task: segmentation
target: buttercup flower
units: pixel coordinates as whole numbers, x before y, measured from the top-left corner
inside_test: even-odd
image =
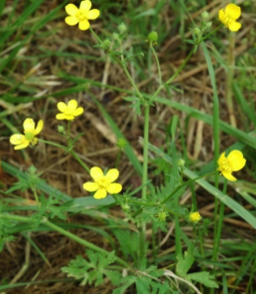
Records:
[[[201,220],[201,215],[197,212],[192,212],[194,213],[190,213],[189,218],[190,221],[194,223],[196,223]]]
[[[225,153],[225,152],[221,154],[221,155],[218,161],[219,168],[218,169],[223,176],[227,179],[231,181],[236,181],[236,179],[232,174],[232,172],[238,171],[242,169],[245,165],[246,161],[241,151],[237,150],[232,150],[226,158]]]
[[[58,110],[63,113],[60,113],[56,115],[56,119],[61,120],[72,120],[77,116],[81,115],[83,113],[84,109],[82,107],[78,107],[77,109],[77,101],[75,100],[70,100],[67,105],[63,102],[59,102],[57,105]]]
[[[77,7],[73,4],[69,4],[64,7],[66,11],[69,16],[65,18],[65,21],[68,25],[73,26],[79,23],[79,29],[82,30],[87,30],[90,26],[90,24],[88,20],[93,20],[99,17],[100,13],[99,9],[94,9],[90,10],[92,5],[91,1],[87,0],[81,2],[79,8]]]
[[[35,136],[40,133],[43,127],[43,122],[41,119],[38,123],[37,127],[35,129],[35,123],[33,119],[29,118],[27,118],[24,122],[23,124],[24,132],[25,135],[19,134],[15,134],[10,137],[10,143],[17,146],[14,147],[15,150],[23,149],[27,147],[30,143],[34,146],[36,144],[37,144],[38,139]]]
[[[120,172],[116,169],[111,169],[106,173],[108,174],[104,175],[102,170],[98,167],[94,167],[90,169],[90,174],[94,181],[95,182],[87,182],[83,184],[83,188],[88,191],[91,192],[97,192],[94,194],[94,198],[99,199],[107,197],[107,193],[114,194],[115,194],[119,193],[122,189],[122,185],[117,183],[113,183],[118,177]]]
[[[241,24],[238,22],[235,21],[241,16],[241,9],[240,7],[236,5],[231,3],[232,4],[228,4],[225,9],[221,9],[219,12],[219,19],[225,26],[226,27],[230,29],[230,31],[236,32],[237,31],[241,28]]]

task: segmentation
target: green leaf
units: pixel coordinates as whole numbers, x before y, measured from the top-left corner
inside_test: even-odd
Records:
[[[207,287],[214,288],[219,288],[218,284],[210,279],[214,278],[211,276],[210,276],[209,272],[207,272],[203,271],[205,272],[200,272],[188,274],[186,277],[189,279],[199,282]]]
[[[189,252],[185,252],[184,257],[184,259],[182,255],[183,254],[178,254],[177,258],[178,260],[178,262],[176,266],[176,271],[179,276],[184,277],[185,277],[187,273],[191,267],[194,262],[194,258],[192,254],[188,251]]]

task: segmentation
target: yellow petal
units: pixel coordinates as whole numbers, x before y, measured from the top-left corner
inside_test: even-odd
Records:
[[[87,182],[83,184],[83,188],[87,191],[92,192],[97,191],[99,189],[99,185],[97,183],[93,182]]]
[[[80,21],[74,16],[69,16],[65,18],[66,25],[67,24],[71,26],[77,25],[76,24]]]
[[[224,177],[230,181],[236,181],[237,179],[230,173],[228,173],[224,171],[223,170],[222,174]]]
[[[89,21],[85,19],[85,20],[80,21],[79,24],[79,29],[82,30],[87,30],[90,26],[89,22],[87,22]]]
[[[225,152],[223,152],[218,160],[218,162],[217,162],[219,166],[222,164],[223,160],[225,160],[226,156],[225,158]]]
[[[227,159],[228,158],[230,165],[231,166],[233,171],[238,171],[242,169],[245,165],[246,161],[244,157],[243,156],[242,152],[238,150],[234,150],[228,155]]]
[[[81,107],[78,107],[73,113],[74,116],[78,116],[82,114],[84,111],[85,110]]]
[[[107,172],[106,176],[110,182],[114,182],[118,177],[119,175],[119,171],[116,169],[111,169]]]
[[[228,24],[228,29],[229,27],[230,31],[235,32],[239,30],[241,28],[241,24],[238,22],[234,22],[236,21],[232,22]]]
[[[91,1],[85,0],[86,1],[82,1],[80,4],[80,8],[81,10],[85,10],[86,12],[89,11],[92,5]]]
[[[23,125],[24,131],[24,133],[30,132],[33,133],[35,129],[35,123],[33,119],[29,118],[28,118],[24,121]]]
[[[75,100],[70,100],[68,103],[68,107],[69,109],[74,111],[77,107],[77,101]]]
[[[40,120],[38,123],[38,124],[35,130],[34,131],[34,135],[36,135],[40,133],[43,128],[43,120]]]
[[[219,15],[218,13],[219,17],[219,19],[223,24],[224,22],[225,14],[223,9],[219,10]]]
[[[23,149],[27,147],[28,147],[29,143],[29,141],[26,141],[21,144],[14,147],[15,150],[18,150]]]
[[[73,4],[69,4],[65,6],[65,9],[68,15],[73,16],[78,12],[78,8]]]
[[[57,105],[58,110],[61,112],[65,112],[67,108],[67,105],[63,102],[59,102]]]
[[[115,194],[119,193],[122,189],[122,185],[117,183],[113,183],[109,185],[107,189],[107,192],[111,194]]]
[[[26,139],[24,135],[19,134],[15,134],[11,136],[10,139],[10,143],[14,145],[18,145],[21,144],[26,141]]]
[[[93,167],[92,169],[91,167],[90,174],[91,176],[94,180],[96,182],[105,175],[103,175],[103,170],[102,172],[101,168],[97,167]]]
[[[89,11],[87,15],[87,16],[89,20],[93,20],[99,17],[100,13],[101,12],[97,9],[93,9]]]
[[[101,189],[97,190],[98,191],[94,194],[94,198],[99,199],[105,198],[107,196],[107,192],[106,189]]]
[[[66,115],[62,113],[60,113],[56,115],[56,119],[58,120],[62,120],[66,119]]]
[[[232,3],[230,4],[228,4],[225,9],[225,13],[227,14],[235,20],[239,18],[241,15],[241,8],[238,6]]]

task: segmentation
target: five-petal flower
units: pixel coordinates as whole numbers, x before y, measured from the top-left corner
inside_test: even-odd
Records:
[[[82,30],[87,30],[90,26],[90,24],[88,20],[93,20],[99,17],[100,13],[99,9],[94,9],[90,10],[92,5],[91,1],[87,0],[81,2],[79,8],[77,7],[73,4],[69,4],[65,6],[65,9],[68,15],[70,15],[65,18],[65,21],[68,25],[73,26],[77,24],[79,24],[79,29]]]
[[[225,9],[223,9],[219,10],[219,19],[225,26],[226,27],[230,29],[230,31],[234,31],[233,32],[237,31],[241,28],[241,24],[238,22],[235,21],[241,16],[241,9],[240,7],[236,5],[231,3],[232,4],[228,4]]]
[[[225,152],[222,153],[218,161],[219,168],[218,169],[223,176],[227,179],[231,181],[236,181],[236,179],[232,174],[232,172],[238,171],[242,169],[245,166],[246,160],[243,156],[242,152],[238,150],[232,150],[226,158],[225,153]]]
[[[94,167],[90,169],[90,174],[94,181],[95,182],[87,182],[83,184],[83,188],[88,191],[91,192],[97,192],[94,194],[94,198],[99,199],[107,197],[107,193],[114,194],[115,194],[119,193],[122,189],[122,185],[117,183],[113,183],[118,177],[120,172],[116,169],[111,169],[106,173],[108,174],[104,175],[102,170],[98,167]]]
[[[71,100],[66,104],[63,102],[59,102],[57,105],[58,110],[63,113],[60,113],[56,115],[56,119],[61,120],[72,120],[77,116],[81,115],[83,113],[84,109],[81,107],[77,107],[77,101],[75,100]]]
[[[29,118],[27,118],[24,122],[23,124],[24,132],[25,135],[19,134],[15,134],[10,137],[10,143],[17,146],[14,147],[15,150],[23,149],[27,147],[30,143],[34,146],[36,144],[37,144],[38,139],[35,136],[40,133],[43,127],[43,122],[41,119],[38,123],[37,127],[35,129],[35,123],[33,119]]]

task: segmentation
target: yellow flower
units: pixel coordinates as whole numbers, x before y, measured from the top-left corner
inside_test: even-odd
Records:
[[[90,10],[92,5],[91,1],[87,0],[80,2],[80,7],[78,8],[73,4],[69,4],[64,7],[66,11],[69,16],[65,18],[65,21],[68,25],[73,26],[79,23],[79,29],[82,30],[87,30],[90,26],[90,24],[88,20],[93,20],[99,17],[100,13],[99,9],[94,9]]]
[[[219,19],[225,26],[226,27],[230,29],[230,31],[236,32],[237,31],[241,28],[241,24],[238,22],[235,21],[241,16],[241,9],[240,7],[236,5],[231,3],[232,4],[228,4],[225,9],[221,9],[219,12]]]
[[[35,123],[33,119],[29,118],[27,118],[24,122],[23,124],[24,132],[25,135],[17,134],[12,135],[10,138],[10,143],[17,146],[14,147],[15,150],[23,149],[27,147],[30,143],[34,146],[36,144],[37,144],[38,139],[35,136],[40,133],[43,127],[43,122],[41,119],[38,123],[37,127],[35,129]]]
[[[81,115],[83,113],[84,109],[82,107],[78,107],[77,109],[77,101],[75,100],[71,100],[67,103],[69,104],[65,104],[64,102],[59,102],[57,105],[58,110],[63,113],[60,113],[56,115],[56,119],[60,120],[64,120],[64,119],[68,120],[72,120],[77,116]]]
[[[94,194],[94,198],[99,199],[107,197],[107,193],[114,194],[115,194],[119,193],[122,189],[122,185],[117,183],[113,183],[118,177],[120,172],[116,169],[111,169],[106,173],[108,174],[104,175],[102,170],[98,167],[94,167],[90,169],[90,174],[94,181],[95,182],[87,182],[83,184],[83,188],[89,192],[93,192],[98,191]]]
[[[232,174],[232,172],[238,171],[242,169],[245,165],[246,161],[241,151],[237,150],[232,150],[226,158],[225,153],[225,152],[222,153],[218,161],[219,168],[218,169],[223,176],[227,179],[231,181],[236,181],[236,179]]]
[[[189,218],[190,221],[194,223],[196,223],[201,220],[201,215],[197,212],[192,212],[194,213],[190,213]]]

